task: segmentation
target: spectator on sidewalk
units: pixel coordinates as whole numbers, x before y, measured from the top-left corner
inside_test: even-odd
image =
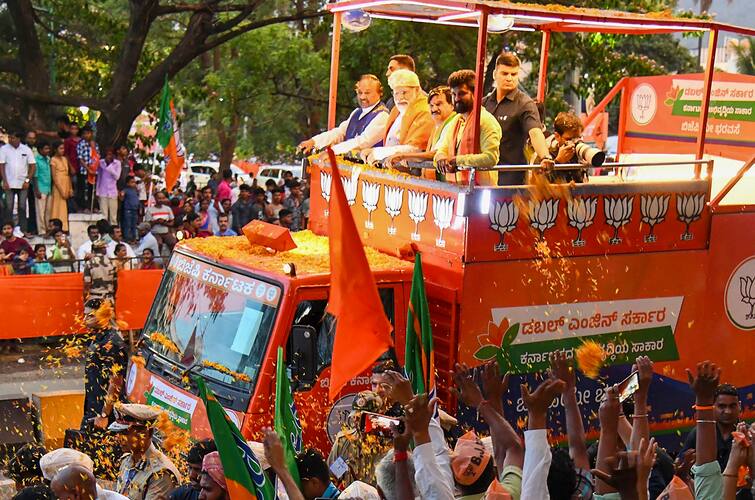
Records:
[[[283,205],[291,214],[291,220],[290,231],[299,231],[305,228],[302,223],[303,223],[302,210],[304,198],[301,187],[301,185],[298,181],[292,180],[289,186],[289,196],[283,201]]]
[[[76,258],[79,260],[88,260],[93,256],[92,247],[93,242],[100,239],[100,232],[97,225],[92,224],[87,227],[87,233],[89,240],[85,242],[77,248]]]
[[[139,210],[141,206],[139,199],[139,195],[136,184],[136,180],[134,176],[129,176],[126,182],[126,186],[122,192],[123,208],[123,219],[121,222],[126,240],[130,242],[135,242],[137,238],[136,228],[138,220]]]
[[[40,143],[36,157],[36,166],[33,185],[35,197],[36,218],[37,228],[37,234],[44,235],[47,229],[47,223],[50,216],[51,206],[52,205],[50,197],[52,190],[52,180],[50,164],[51,146],[46,143]]]
[[[279,216],[279,212],[284,208],[285,208],[282,202],[283,200],[283,188],[276,188],[272,191],[272,195],[271,202],[266,206],[265,213],[266,221],[274,224],[278,223]]]
[[[71,246],[71,244],[66,235],[61,229],[55,233],[55,243],[52,248],[50,260],[55,262],[62,261],[73,261],[75,257],[75,254]]]
[[[187,198],[183,203],[179,212],[175,218],[175,226],[177,229],[183,226],[184,220],[187,215],[195,212],[194,209],[194,203],[191,198]]]
[[[229,224],[228,215],[222,214],[218,216],[218,230],[215,234],[215,236],[239,236],[234,230],[230,229]]]
[[[198,234],[201,237],[212,236],[217,230],[217,222],[210,213],[209,209],[210,207],[210,202],[203,198],[200,202],[200,209],[198,213],[200,220],[200,224]],[[216,210],[214,213],[217,214]]]
[[[34,248],[34,258],[33,262],[32,269],[33,274],[52,274],[55,272],[53,267],[51,263],[47,261],[46,248],[45,244],[36,244]]]
[[[143,222],[137,226],[139,238],[139,243],[136,252],[137,255],[141,255],[145,249],[151,249],[154,255],[159,255],[159,246],[156,238],[151,232],[151,225],[147,222]]]
[[[32,268],[34,264],[34,260],[29,250],[25,248],[21,248],[15,256],[14,256],[12,264],[14,274],[19,275],[25,275],[32,274]]]
[[[116,272],[124,270],[132,270],[132,261],[127,254],[128,245],[123,243],[119,243],[115,245],[114,254],[112,258],[116,268]]]
[[[173,226],[174,218],[171,208],[167,202],[167,197],[164,192],[159,191],[154,194],[155,205],[146,209],[144,221],[151,224],[151,231],[160,245],[166,245],[171,252],[177,240],[170,231]]]
[[[222,179],[219,183],[217,189],[215,199],[219,205],[224,199],[231,199],[232,195],[232,189],[231,184],[233,175],[230,169],[225,169],[222,173]]]
[[[64,144],[59,142],[53,145],[54,155],[50,161],[52,184],[51,200],[48,202],[50,218],[61,220],[63,231],[68,231],[68,216],[69,210],[68,203],[73,197],[74,193],[71,181],[70,165],[68,159],[65,154]]]
[[[241,234],[243,227],[254,219],[259,219],[264,210],[255,209],[255,204],[251,197],[251,188],[245,184],[242,184],[239,189],[239,199],[232,205],[231,210],[232,215],[231,226],[236,234]]]
[[[283,227],[289,229],[289,231],[296,231],[293,228],[293,215],[291,211],[287,209],[282,209],[279,213],[279,217],[278,224]]]
[[[201,224],[201,220],[199,214],[194,213],[190,213],[184,218],[184,222],[180,230],[181,234],[181,239],[185,239],[197,237],[199,236],[199,228]]]
[[[26,240],[15,233],[13,225],[9,222],[5,222],[2,227],[2,235],[4,239],[0,244],[0,247],[5,251],[6,257],[12,258],[16,256],[21,249],[26,249],[30,255],[32,252],[32,248]]]
[[[114,244],[108,248],[108,257],[112,258],[115,254],[117,244],[121,243],[125,245],[126,256],[130,258],[137,257],[134,251],[125,239],[123,231],[120,226],[113,226],[111,229],[111,239]]]
[[[7,213],[7,219],[11,221],[15,207],[18,214],[18,224],[25,235],[29,236],[29,226],[27,218],[27,202],[30,183],[35,174],[36,161],[33,153],[29,147],[21,143],[23,133],[8,135],[9,143],[0,147],[0,175],[2,179],[2,186],[5,194]]]
[[[139,269],[148,270],[160,269],[163,267],[155,261],[155,255],[151,248],[145,248],[142,253]]]
[[[109,223],[113,225],[117,223],[118,205],[118,192],[117,183],[120,177],[122,168],[120,161],[115,158],[115,152],[113,148],[107,148],[104,159],[101,159],[98,164],[96,184],[96,194],[98,198],[101,214],[107,219]]]
[[[100,159],[100,153],[99,148],[94,139],[94,133],[91,125],[85,125],[81,130],[81,139],[78,143],[76,149],[79,168],[77,178],[77,200],[79,207],[87,213],[91,211],[94,201],[94,187],[96,180],[96,175]]]
[[[59,230],[63,230],[63,224],[61,220],[56,218],[52,218],[47,221],[46,232],[44,236],[48,238],[54,238],[55,233]]]

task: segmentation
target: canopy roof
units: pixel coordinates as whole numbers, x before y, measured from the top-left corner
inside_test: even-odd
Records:
[[[473,27],[477,27],[479,13],[485,11],[491,15],[502,15],[513,19],[514,24],[511,29],[516,31],[593,32],[640,35],[695,31],[721,30],[755,37],[755,29],[712,21],[675,17],[668,11],[644,14],[617,11],[575,7],[552,4],[546,5],[488,0],[342,0],[328,3],[327,8],[333,13],[361,9],[376,18],[392,19]]]

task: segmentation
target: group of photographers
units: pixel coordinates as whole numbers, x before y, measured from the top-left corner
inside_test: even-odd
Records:
[[[539,165],[550,182],[586,182],[588,167],[600,167],[605,159],[605,153],[582,142],[583,122],[573,113],[560,113],[555,117],[553,134],[546,137],[542,107],[519,88],[520,60],[514,53],[502,53],[497,57],[494,74],[495,89],[482,99],[478,117],[475,104],[476,74],[470,70],[459,70],[449,76],[448,85],[438,86],[426,93],[422,89],[415,71],[415,62],[409,55],[394,55],[389,61],[386,75],[393,97],[383,103],[383,85],[376,75],[362,75],[355,86],[359,106],[339,126],[301,142],[298,147],[305,153],[331,146],[336,154],[375,166],[392,168],[426,178],[458,183],[468,183],[471,168],[476,170],[475,183],[482,185],[520,185],[529,182],[526,165]],[[554,168],[566,164],[581,165],[572,169]],[[477,120],[480,126],[477,135],[473,125]]]

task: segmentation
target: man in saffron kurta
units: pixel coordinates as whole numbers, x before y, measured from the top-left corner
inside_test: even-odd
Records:
[[[317,135],[308,140],[301,142],[297,147],[305,153],[308,153],[314,149],[323,149],[327,146],[331,146],[335,154],[342,154],[352,151],[360,151],[364,149],[382,145],[383,132],[388,116],[388,110],[381,101],[383,92],[382,85],[377,77],[370,74],[362,75],[355,87],[356,96],[360,107],[354,110],[349,117],[337,127]]]
[[[493,115],[481,107],[479,148],[475,147],[473,135],[473,122],[477,119],[474,110],[475,74],[472,70],[459,70],[449,76],[448,83],[452,93],[454,108],[458,115],[450,125],[451,131],[437,149],[434,159],[437,169],[444,174],[449,182],[464,183],[469,181],[469,171],[457,171],[458,167],[492,167],[497,165],[499,157],[499,146],[502,134],[500,125]],[[497,185],[497,172],[476,172],[476,183],[480,185]],[[475,154],[475,148],[481,152]]]
[[[391,110],[386,127],[382,147],[376,147],[371,150],[362,152],[362,156],[370,163],[380,162],[392,155],[399,153],[419,152],[424,150],[434,127],[429,105],[426,97],[420,87],[419,79],[415,73],[406,69],[400,69],[390,73],[389,84],[393,92],[395,107]]]

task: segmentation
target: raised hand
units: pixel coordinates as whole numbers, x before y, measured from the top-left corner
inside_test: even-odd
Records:
[[[639,452],[634,451],[628,452],[619,452],[615,455],[607,458],[605,463],[607,470],[593,469],[592,473],[595,477],[616,489],[619,493],[622,500],[632,500],[640,498],[637,493]]]
[[[457,363],[453,372],[453,377],[456,387],[454,391],[460,400],[467,406],[473,408],[477,408],[484,399],[480,390],[473,378],[473,371],[465,364],[459,364]]]
[[[406,405],[414,396],[413,390],[410,382],[408,379],[398,372],[389,370],[383,373],[384,377],[391,388],[389,396],[393,401],[397,401],[402,405]]]
[[[280,438],[275,431],[270,428],[264,428],[263,431],[264,435],[263,442],[265,452],[265,456],[268,462],[275,472],[277,473],[281,470],[286,468],[285,461],[285,457],[283,445]]]
[[[696,376],[687,368],[687,372],[689,383],[696,396],[697,403],[701,405],[713,405],[715,397],[715,391],[719,384],[721,370],[716,364],[706,360],[697,364]]]
[[[418,446],[431,441],[428,430],[430,421],[434,412],[435,405],[439,402],[438,397],[430,400],[427,394],[419,394],[411,399],[408,404],[404,406],[405,414],[405,424],[411,428],[415,443]]]
[[[498,364],[495,360],[485,364],[482,373],[482,383],[484,392],[486,397],[498,410],[502,410],[502,400],[504,396],[508,391],[509,385],[509,374],[501,376]]]
[[[637,492],[638,498],[646,499],[648,495],[648,482],[652,468],[655,462],[657,447],[654,437],[647,441],[643,438],[639,444],[637,463]]]
[[[399,426],[391,423],[391,429],[393,436],[394,449],[397,451],[408,451],[412,436],[412,431],[409,425],[404,421],[403,432],[400,432]]]
[[[653,378],[653,363],[648,356],[641,356],[636,359],[634,367],[638,373],[639,391],[647,391]]]
[[[565,384],[562,380],[545,379],[532,394],[526,384],[521,385],[522,398],[529,412],[528,427],[530,430],[537,429],[544,429],[546,426],[547,411],[553,401],[563,390]]]
[[[572,361],[567,358],[565,352],[553,352],[550,357],[550,364],[551,368],[550,373],[550,377],[556,380],[560,380],[564,382],[564,392],[576,388],[576,372]]]

